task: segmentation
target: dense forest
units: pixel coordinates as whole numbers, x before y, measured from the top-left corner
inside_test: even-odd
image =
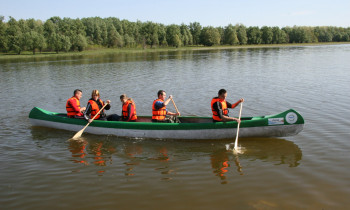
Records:
[[[231,25],[224,27],[201,26],[199,22],[194,22],[187,25],[183,24],[179,25],[174,24],[170,25],[166,25],[158,23],[137,21],[133,22],[112,17],[106,18],[95,17],[78,19],[52,17],[44,22],[40,20],[30,19],[23,19],[17,20],[10,16],[7,22],[4,17],[0,15],[0,51],[4,53],[14,53],[19,54],[23,51],[32,51],[34,55],[36,51],[52,51],[58,53],[61,51],[83,51],[89,46],[96,46],[110,48],[142,48],[196,46],[233,45],[281,44],[288,43],[306,43],[329,42],[349,42],[350,38],[350,27],[346,28],[329,26],[317,27],[300,26],[286,27],[281,28],[264,26],[260,28],[255,26],[247,27],[241,24]]]

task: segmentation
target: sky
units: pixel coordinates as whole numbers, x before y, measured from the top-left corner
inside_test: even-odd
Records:
[[[277,26],[281,28],[288,26],[327,26],[350,27],[350,0],[238,0],[123,0],[60,0],[56,1],[48,0],[0,0],[0,16],[4,16],[6,23],[9,19],[9,15],[17,20],[34,18],[44,21],[54,16],[73,18],[98,17],[104,18],[109,17],[115,17],[122,20],[125,19],[133,22],[140,21],[144,22],[150,21],[167,25],[174,24],[184,24],[188,25],[193,22],[198,22],[203,26],[225,27],[230,24],[242,24],[246,26],[256,26],[260,27],[265,26]]]

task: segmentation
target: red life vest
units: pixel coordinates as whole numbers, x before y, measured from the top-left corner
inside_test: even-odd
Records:
[[[134,105],[133,105],[131,101],[127,100],[126,103],[124,103],[122,107],[122,111],[123,121],[127,121],[129,116],[128,109],[128,105],[130,104],[132,104],[130,105],[134,107],[134,111],[131,115],[130,121],[134,121],[137,120],[136,109]]]
[[[90,99],[88,102],[89,104],[90,102],[91,108],[91,119],[98,113],[100,109],[98,105],[95,101]],[[99,119],[101,115],[101,113],[104,111],[101,111],[96,117],[95,119]],[[104,105],[104,104],[102,100],[100,99],[98,99],[100,102],[103,107]]]
[[[78,99],[74,96],[70,98],[69,98],[66,103],[66,107],[67,115],[70,117],[77,115],[78,116],[82,116],[82,113],[79,111],[75,111],[74,107],[73,107],[72,103],[75,99],[77,107],[80,111],[80,103],[79,99]]]
[[[152,119],[159,120],[165,120],[166,114],[167,113],[166,108],[165,106],[159,109],[156,109],[155,107],[155,103],[158,101],[160,101],[164,103],[165,102],[161,99],[157,99],[155,100],[154,101],[152,107]]]
[[[217,97],[216,97],[212,99],[211,103],[211,107],[213,115],[213,119],[216,121],[221,121],[223,120],[219,117],[219,113],[216,112],[218,111],[215,111],[213,107],[214,103],[219,102],[221,103],[222,111],[223,111],[223,115],[228,116],[228,111],[227,104],[225,100],[222,100]]]

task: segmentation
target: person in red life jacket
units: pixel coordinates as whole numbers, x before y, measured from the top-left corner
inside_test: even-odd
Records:
[[[122,115],[121,120],[123,121],[132,122],[136,122],[137,118],[136,110],[136,106],[135,103],[132,98],[128,98],[126,94],[124,94],[120,96],[120,99],[123,104],[122,107]]]
[[[232,104],[226,101],[227,93],[228,92],[224,89],[220,89],[218,93],[218,97],[214,97],[211,102],[211,107],[213,115],[213,121],[216,122],[236,121],[238,122],[239,119],[233,117],[229,117],[228,115],[229,111],[228,108],[234,108],[239,104],[244,101],[243,97],[234,104]]]
[[[171,94],[167,100],[166,97],[166,92],[162,90],[159,90],[158,93],[158,99],[154,100],[152,107],[152,122],[171,122],[170,120],[166,118],[166,115],[177,116],[181,115],[179,114],[181,113],[173,113],[167,110],[166,107],[172,98],[172,96]]]
[[[100,98],[100,95],[98,90],[93,90],[91,96],[91,97],[88,102],[86,109],[84,113],[84,118],[90,122],[92,121],[92,119],[99,111],[105,104]],[[110,100],[108,100],[106,101],[107,105],[95,118],[95,120],[107,120],[107,117],[104,111],[105,110],[109,110],[111,106],[110,105]]]
[[[75,118],[84,119],[83,114],[83,113],[86,109],[86,107],[80,107],[80,100],[82,96],[82,91],[79,89],[75,89],[77,90],[74,90],[73,96],[67,100],[66,104],[67,116],[71,118]]]

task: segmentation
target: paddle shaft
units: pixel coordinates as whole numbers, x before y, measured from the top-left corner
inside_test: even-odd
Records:
[[[93,122],[93,121],[100,113],[108,104],[107,102],[98,112],[92,119],[90,123],[89,121],[88,124],[82,129],[73,136],[73,139],[79,138],[87,127],[88,127],[89,124]]]
[[[177,113],[179,113],[178,109],[172,97],[171,100],[174,106]],[[179,114],[179,116],[180,116],[180,115]]]
[[[237,150],[238,146],[238,138],[240,125],[241,121],[240,123],[242,109],[243,105],[243,102],[241,102],[240,110],[239,115],[239,121],[237,126],[237,130],[235,142],[234,149]]]

